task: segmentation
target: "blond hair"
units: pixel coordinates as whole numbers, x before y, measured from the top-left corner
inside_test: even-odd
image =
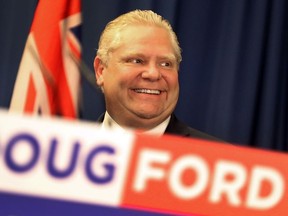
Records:
[[[171,26],[169,22],[161,16],[150,10],[136,10],[129,12],[118,17],[107,24],[105,28],[100,37],[98,47],[97,54],[103,63],[106,64],[108,63],[108,59],[109,53],[116,49],[120,44],[120,36],[121,30],[130,25],[152,25],[160,27],[166,29],[170,36],[173,48],[177,62],[178,67],[182,59],[181,50],[177,37]]]

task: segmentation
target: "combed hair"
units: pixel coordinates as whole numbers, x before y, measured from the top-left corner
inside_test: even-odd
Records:
[[[181,49],[176,35],[171,26],[169,22],[161,16],[150,10],[135,10],[130,12],[129,12],[118,17],[107,24],[105,28],[100,37],[98,47],[97,54],[103,63],[107,65],[109,53],[116,49],[119,45],[120,41],[120,32],[126,27],[130,25],[144,25],[157,26],[166,29],[170,35],[171,40],[174,51],[178,65],[179,65],[182,59],[181,53]]]

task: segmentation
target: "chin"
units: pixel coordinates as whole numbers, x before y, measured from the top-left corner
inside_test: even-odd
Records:
[[[159,116],[160,114],[159,113],[155,113],[154,111],[154,113],[148,112],[137,112],[136,114],[139,118],[146,119],[151,119]]]

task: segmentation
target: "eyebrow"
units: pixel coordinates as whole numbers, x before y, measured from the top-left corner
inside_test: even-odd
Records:
[[[166,55],[157,56],[158,59],[168,60],[172,60],[177,61],[177,59],[175,55],[171,54],[164,54]],[[135,52],[129,52],[131,53],[127,53],[123,56],[130,57],[128,56],[133,56],[143,58],[148,58],[148,56],[144,54]]]

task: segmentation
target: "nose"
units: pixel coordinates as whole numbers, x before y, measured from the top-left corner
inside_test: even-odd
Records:
[[[157,65],[153,64],[149,64],[144,70],[141,75],[143,79],[148,79],[152,81],[156,81],[160,79],[161,79],[162,75],[159,68],[158,69]]]

